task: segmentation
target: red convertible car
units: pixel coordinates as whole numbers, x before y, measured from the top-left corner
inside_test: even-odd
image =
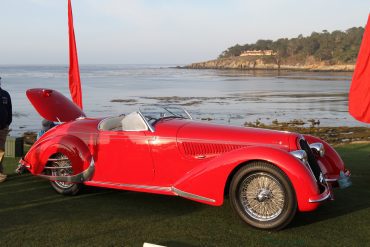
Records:
[[[219,125],[192,120],[190,115],[183,109],[171,106],[158,107],[152,106],[127,114],[103,118],[89,118],[73,103],[59,92],[48,89],[29,89],[27,93],[28,98],[42,117],[51,121],[63,123],[50,130],[39,139],[20,162],[20,166],[29,170],[32,174],[50,180],[53,188],[58,192],[65,195],[75,195],[83,185],[179,196],[199,202],[215,206],[223,205],[225,197],[229,199],[233,209],[246,223],[261,229],[282,229],[293,219],[297,210],[302,212],[315,210],[324,200],[333,199],[332,187],[350,187],[350,173],[345,167],[340,157],[332,147],[317,137],[287,132]]]

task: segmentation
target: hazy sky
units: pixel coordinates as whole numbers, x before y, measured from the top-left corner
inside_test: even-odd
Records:
[[[313,31],[332,30],[345,30],[354,26],[364,26],[370,11],[370,0],[227,0],[72,0],[76,35],[80,64],[183,64],[216,58],[223,50],[237,43],[242,44],[254,42],[259,39],[275,39],[283,37],[295,37],[300,34],[308,35]],[[67,10],[67,0],[0,0],[0,64],[68,64]]]

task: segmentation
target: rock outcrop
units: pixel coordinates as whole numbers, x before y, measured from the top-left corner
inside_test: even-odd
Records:
[[[195,69],[231,69],[254,70],[291,70],[314,71],[353,71],[355,66],[354,64],[330,64],[323,62],[312,61],[312,59],[306,59],[305,63],[297,63],[289,61],[280,61],[275,58],[267,58],[269,59],[258,57],[233,57],[229,58],[225,58],[212,60],[203,62],[193,63],[184,67],[184,68]]]

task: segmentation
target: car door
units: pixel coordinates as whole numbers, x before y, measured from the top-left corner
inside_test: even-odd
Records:
[[[98,137],[94,156],[95,162],[95,168],[94,181],[99,182],[103,182],[123,184],[136,184],[144,185],[149,184],[153,181],[154,171],[153,164],[149,146],[148,145],[148,138],[145,134],[145,131],[109,131],[101,130]]]

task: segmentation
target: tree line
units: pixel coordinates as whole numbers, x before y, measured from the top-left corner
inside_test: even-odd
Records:
[[[293,60],[297,62],[305,62],[309,57],[314,59],[316,61],[325,61],[332,64],[349,63],[355,63],[361,42],[364,31],[364,27],[353,27],[345,31],[341,31],[337,30],[332,32],[325,30],[321,32],[313,32],[310,36],[304,37],[302,34],[295,38],[281,38],[275,41],[271,40],[258,40],[255,44],[236,45],[229,48],[221,53],[218,58],[226,58],[238,56],[244,51],[257,50],[272,50],[277,53],[278,59],[285,60]]]

